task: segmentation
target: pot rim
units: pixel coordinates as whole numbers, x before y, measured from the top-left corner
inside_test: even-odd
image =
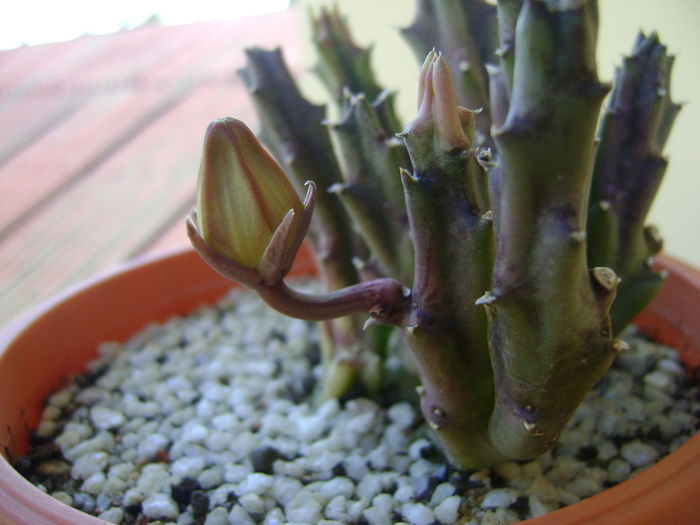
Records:
[[[633,478],[586,499],[543,516],[524,521],[529,525],[557,525],[621,521],[623,523],[658,523],[662,520],[674,519],[675,525],[695,523],[700,515],[700,501],[697,497],[697,488],[700,484],[700,431],[676,450]],[[187,247],[137,259],[74,286],[16,318],[0,331],[0,364],[5,353],[12,343],[21,337],[57,308],[111,282],[148,271],[155,272],[162,265],[188,265],[212,282],[201,290],[203,297],[233,286],[208,268],[191,248]],[[6,450],[0,452],[0,524],[26,523],[37,525],[62,523],[77,525],[98,525],[106,522],[60,502],[42,491],[21,476],[9,463]],[[700,271],[672,257],[659,256],[659,266],[670,272],[669,282],[676,281],[700,295]],[[642,315],[637,324],[646,332],[663,316],[651,308],[651,312]],[[313,266],[309,252],[303,252],[300,262],[294,273],[311,273]],[[657,507],[659,500],[673,503],[672,514]],[[692,366],[700,365],[700,352],[696,352]],[[700,326],[690,328],[700,331]]]

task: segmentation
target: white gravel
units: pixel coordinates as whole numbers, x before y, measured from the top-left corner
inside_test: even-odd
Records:
[[[324,525],[365,523],[369,525],[506,524],[546,513],[589,496],[633,476],[682,444],[697,429],[700,399],[697,388],[690,390],[675,352],[634,337],[627,338],[631,345],[574,416],[554,450],[535,461],[507,463],[491,470],[460,472],[444,463],[412,399],[382,406],[371,400],[329,401],[315,407],[308,397],[318,376],[318,332],[315,325],[274,314],[249,293],[236,293],[213,307],[203,307],[191,315],[148,327],[124,344],[106,343],[100,348],[101,357],[88,366],[91,372],[50,397],[36,435],[42,444],[16,465],[29,479],[58,499],[114,524],[212,525],[251,524],[278,525]]]

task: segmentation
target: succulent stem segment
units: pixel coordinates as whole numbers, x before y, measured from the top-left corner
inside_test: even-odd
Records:
[[[619,333],[644,307],[654,296],[663,282],[663,276],[652,268],[652,258],[662,249],[662,241],[656,228],[645,224],[646,218],[668,164],[662,153],[672,125],[681,107],[670,99],[670,78],[674,57],[668,55],[655,32],[648,36],[640,33],[630,56],[625,58],[623,65],[616,73],[615,86],[604,114],[600,131],[600,144],[597,150],[588,222],[589,236],[589,264],[614,267],[622,280],[611,314],[614,333]]]
[[[331,127],[338,142],[343,168],[343,182],[333,185],[329,190],[337,194],[369,249],[380,272],[407,282],[411,282],[413,267],[412,249],[407,227],[407,218],[399,170],[409,162],[408,155],[402,143],[384,130],[377,111],[363,95],[356,95],[346,92],[341,121]]]
[[[406,337],[422,382],[421,405],[424,416],[438,436],[453,460],[462,465],[496,462],[505,458],[491,446],[488,437],[488,421],[493,405],[494,388],[488,348],[486,311],[474,303],[490,284],[494,250],[492,222],[488,213],[487,176],[478,162],[473,142],[474,112],[458,107],[450,69],[444,57],[431,51],[422,68],[420,76],[418,117],[401,133],[411,157],[413,172],[403,171],[402,176],[416,257],[411,308],[405,329]]]
[[[330,9],[322,7],[317,15],[310,17],[313,41],[319,58],[314,70],[340,107],[348,93],[363,95],[375,108],[385,133],[395,133],[400,127],[399,120],[395,112],[393,95],[381,87],[375,76],[370,64],[371,48],[362,48],[355,43],[348,25],[336,6]]]
[[[390,326],[402,331],[412,366],[420,378],[418,390],[423,415],[449,458],[460,467],[474,468],[536,457],[551,448],[580,402],[626,345],[614,337],[651,298],[663,280],[649,265],[661,246],[658,234],[644,222],[667,163],[661,153],[679,106],[670,100],[669,77],[673,61],[655,35],[640,37],[619,73],[597,138],[598,115],[609,88],[598,80],[595,59],[598,14],[596,0],[500,0],[497,7],[483,0],[418,0],[419,14],[404,34],[425,59],[420,71],[417,117],[399,133],[390,95],[379,86],[369,67],[369,52],[355,45],[338,11],[323,11],[312,23],[320,59],[318,70],[341,108],[340,122],[324,125],[325,110],[302,99],[278,51],[248,50],[249,63],[242,73],[260,113],[265,140],[284,167],[284,171],[241,123],[230,119],[213,124],[207,135],[196,209],[187,221],[188,232],[195,248],[219,272],[256,290],[269,305],[288,315],[311,320],[339,319],[324,325],[327,338],[322,395],[344,396],[359,378],[369,391],[381,389]],[[308,295],[291,290],[283,280],[308,229],[329,293]],[[307,183],[306,197],[300,201],[283,173],[290,172],[299,190]],[[362,333],[360,313],[370,317]]]
[[[490,312],[489,334],[496,385],[496,403],[489,430],[495,446],[509,457],[521,459],[533,457],[549,449],[586,393],[606,371],[614,355],[608,312],[618,282],[611,269],[589,271],[586,258],[585,228],[596,124],[601,104],[608,88],[598,81],[595,69],[595,5],[590,2],[562,2],[526,1],[519,14],[515,34],[515,62],[509,108],[504,124],[493,132],[499,155],[491,176],[492,199],[499,202],[494,208],[494,227],[498,246],[491,289],[481,301]]]

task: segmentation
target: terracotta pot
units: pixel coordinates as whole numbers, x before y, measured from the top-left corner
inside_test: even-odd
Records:
[[[68,292],[44,305],[7,327],[0,335],[0,496],[0,524],[48,525],[53,524],[88,525],[104,522],[60,503],[33,486],[13,469],[7,459],[21,455],[26,451],[30,429],[37,424],[44,399],[68,377],[81,371],[85,363],[95,355],[97,343],[106,340],[124,340],[149,322],[188,312],[200,304],[215,301],[231,284],[207,267],[193,251],[186,250],[167,256],[131,264]],[[678,450],[640,475],[601,494],[527,523],[534,525],[549,525],[605,523],[646,524],[672,523],[678,525],[700,523],[700,437],[699,433]],[[658,340],[678,348],[690,370],[696,369],[700,363],[700,272],[665,256],[660,263],[670,274],[663,291],[638,321],[643,330]],[[305,255],[295,269],[296,273],[312,273],[311,259]]]

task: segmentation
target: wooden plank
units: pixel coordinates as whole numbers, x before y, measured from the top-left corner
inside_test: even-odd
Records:
[[[236,91],[233,86],[217,84],[200,88],[174,110],[165,115],[109,159],[94,172],[6,238],[0,246],[0,319],[6,319],[27,305],[86,276],[97,272],[134,253],[145,238],[152,237],[164,222],[171,221],[173,210],[182,208],[191,198],[195,182],[202,132],[208,121],[218,115],[222,104],[233,105],[232,98],[242,99],[242,86]]]
[[[0,162],[4,162],[24,149],[32,142],[41,138],[97,95],[131,88],[150,69],[173,56],[181,46],[186,46],[202,29],[183,31],[176,44],[170,41],[163,32],[168,28],[151,27],[102,37],[91,37],[67,43],[57,44],[54,55],[47,53],[42,62],[23,75],[4,79],[3,96],[0,102],[0,121],[4,124],[0,131]]]
[[[152,120],[166,111],[182,97],[179,93],[170,94],[153,91],[140,93],[124,91],[97,96],[78,111],[31,144],[0,167],[0,241],[52,200],[60,197],[63,191],[80,178],[86,176]]]
[[[127,258],[170,245],[170,234],[182,226],[182,218],[192,203],[203,133],[208,121],[229,114],[254,123],[251,105],[234,70],[243,64],[242,47],[261,41],[268,47],[283,43],[295,69],[299,66],[295,15],[285,14],[238,23],[197,24],[198,28],[188,28],[195,36],[169,54],[161,49],[160,60],[144,59],[141,64],[150,64],[138,82],[127,83],[133,90],[127,94],[116,91],[103,92],[0,169],[0,199],[5,203],[15,201],[13,214],[26,216],[0,239],[0,324],[19,313],[28,306],[77,281]],[[164,93],[172,93],[175,87],[191,87],[192,93],[158,118],[130,133],[127,121],[134,122],[143,117],[149,105],[145,100],[162,99]],[[61,188],[59,197],[48,198],[55,188]],[[26,179],[31,172],[38,174],[29,185]],[[114,147],[114,136],[121,136],[123,140]],[[110,68],[104,67],[104,79],[110,75]],[[20,195],[33,192],[34,197],[25,199]]]
[[[28,88],[32,83],[27,82],[40,72],[44,72],[53,65],[59,64],[63,65],[57,71],[67,70],[63,64],[67,61],[74,61],[76,56],[91,55],[99,51],[100,47],[109,44],[109,37],[86,37],[59,43],[27,46],[0,52],[0,96],[4,98],[13,95],[27,94]],[[65,74],[59,74],[60,77],[65,78]],[[34,94],[40,94],[36,90]],[[45,90],[42,94],[48,94]]]
[[[186,50],[181,52],[178,44],[172,58],[144,72],[133,70],[129,75],[140,78],[140,89],[131,88],[94,95],[72,115],[40,137],[0,168],[0,232],[0,239],[21,222],[28,220],[36,204],[58,196],[58,190],[88,172],[149,120],[178,100],[183,89],[202,82],[223,81],[231,77],[232,68],[242,66],[243,56],[239,53],[231,64],[229,48],[233,43],[239,45],[253,36],[249,28],[251,24],[214,22],[174,28],[161,28],[163,40],[170,42],[172,29],[181,34],[188,34]],[[268,20],[269,24],[281,24],[282,18]],[[243,25],[242,31],[232,31]],[[236,42],[232,35],[242,39]],[[23,191],[30,185],[32,191]]]

